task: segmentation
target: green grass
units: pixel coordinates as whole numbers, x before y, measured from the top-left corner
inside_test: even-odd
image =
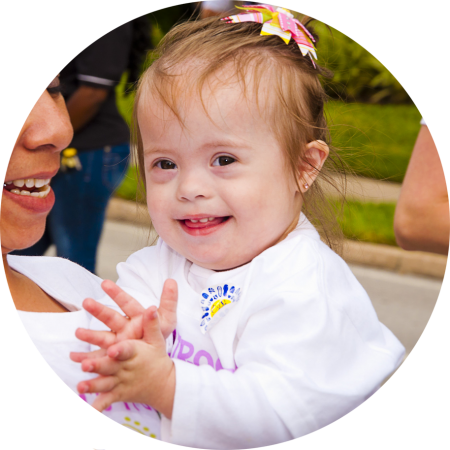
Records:
[[[393,226],[395,207],[395,203],[376,203],[352,201],[348,201],[344,207],[342,218],[339,221],[346,238],[354,240],[397,246],[396,244]]]
[[[387,105],[347,103],[332,100],[327,107],[327,114],[333,146],[340,149],[340,154],[345,163],[349,165],[356,175],[399,182],[403,180],[410,157],[420,126],[420,113],[413,104],[399,105]]]

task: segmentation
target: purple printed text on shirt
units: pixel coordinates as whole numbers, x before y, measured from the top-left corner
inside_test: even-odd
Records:
[[[202,365],[207,364],[213,368],[217,371],[222,370],[227,370],[233,373],[237,369],[224,369],[219,358],[215,363],[213,358],[211,354],[205,350],[201,349],[196,352],[193,344],[181,338],[180,334],[177,333],[173,351],[172,351],[170,356],[174,359],[178,359],[198,366]]]

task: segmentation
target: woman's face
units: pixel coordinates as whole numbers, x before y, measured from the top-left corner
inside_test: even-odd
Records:
[[[55,199],[54,193],[48,185],[52,177],[56,175],[60,164],[59,153],[69,145],[73,135],[73,131],[64,101],[59,89],[59,79],[56,77],[39,99],[28,117],[20,133],[13,150],[4,181],[1,205],[1,218],[0,223],[2,254],[18,249],[23,249],[29,247],[39,240],[44,231],[46,217],[53,206]]]

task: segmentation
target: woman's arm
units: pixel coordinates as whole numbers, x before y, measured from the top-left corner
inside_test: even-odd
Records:
[[[67,101],[67,107],[74,131],[77,132],[90,122],[98,112],[101,106],[107,98],[109,93],[108,89],[94,87],[83,85],[81,85]]]
[[[450,226],[448,194],[443,170],[437,150],[432,137],[426,125],[422,125],[411,158],[403,184],[394,219],[394,229],[398,245],[406,250],[415,250],[426,251],[448,255],[449,233]]]

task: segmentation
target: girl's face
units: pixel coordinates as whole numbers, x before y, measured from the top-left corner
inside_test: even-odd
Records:
[[[55,201],[55,197],[49,185],[50,180],[58,171],[60,162],[59,157],[59,152],[69,145],[73,135],[73,131],[63,98],[59,91],[59,81],[56,77],[39,99],[24,124],[14,147],[5,177],[1,206],[1,219],[0,223],[1,233],[2,255],[13,250],[27,248],[39,240],[45,229],[45,220]]]
[[[286,230],[296,223],[301,206],[301,196],[291,174],[287,173],[283,152],[273,133],[261,118],[256,105],[245,100],[237,82],[232,86],[220,88],[204,97],[209,117],[203,108],[200,98],[192,96],[181,111],[184,127],[166,106],[149,95],[141,97],[138,112],[138,119],[143,141],[148,208],[155,229],[165,242],[176,251],[197,265],[214,270],[226,270],[245,264],[284,237]]]

